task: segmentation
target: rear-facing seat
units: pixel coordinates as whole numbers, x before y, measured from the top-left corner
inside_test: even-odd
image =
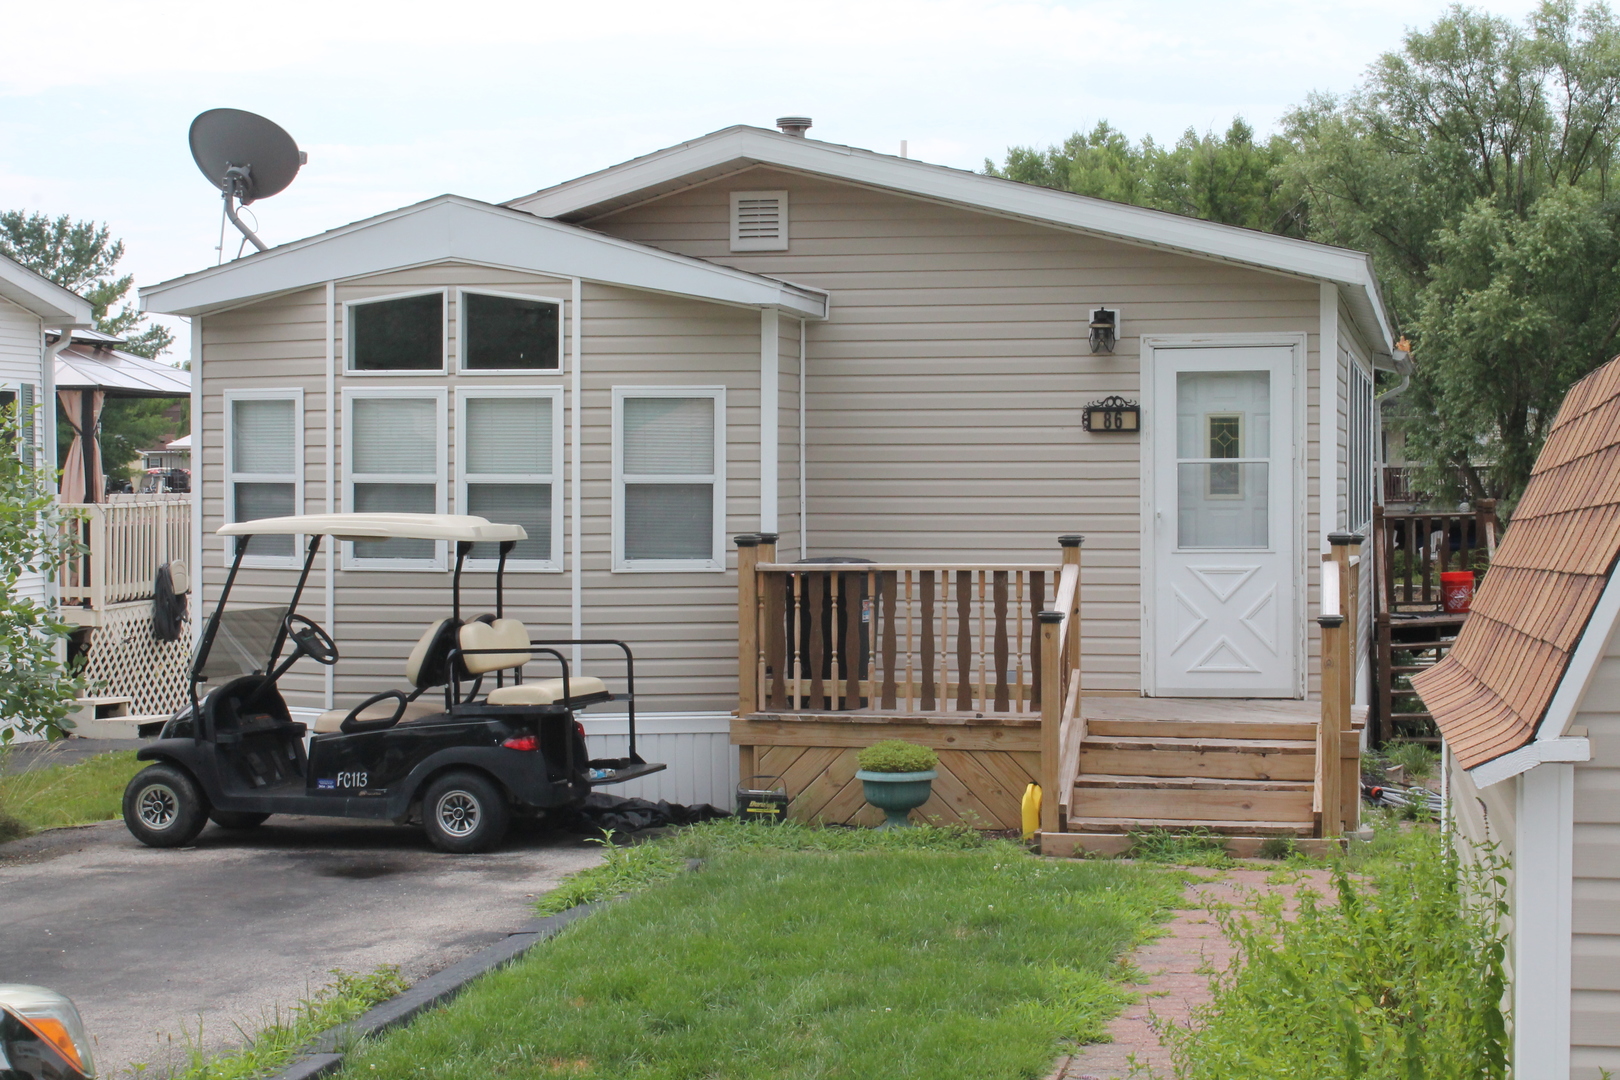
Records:
[[[528,631],[519,620],[502,618],[487,622],[472,622],[461,628],[460,641],[462,650],[495,650],[491,652],[469,652],[463,654],[462,662],[468,673],[475,676],[507,669],[520,669],[532,656]],[[551,678],[491,689],[485,699],[486,704],[542,706],[563,702],[565,682],[560,678]],[[569,681],[569,708],[613,700],[602,680],[587,676],[572,676]]]

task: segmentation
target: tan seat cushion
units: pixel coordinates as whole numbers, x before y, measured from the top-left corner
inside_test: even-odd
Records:
[[[430,700],[420,700],[408,702],[400,720],[400,724],[445,712],[441,694]],[[316,734],[338,733],[351,709],[333,709],[321,713],[314,722],[311,730]],[[369,706],[360,713],[360,720],[381,720],[392,716],[397,703],[394,699],[387,699]]]
[[[528,630],[519,620],[501,618],[488,623],[472,622],[460,627],[460,647],[464,650],[509,649],[514,651],[462,656],[462,664],[467,672],[474,676],[508,668],[518,668],[527,663],[531,656]]]
[[[563,681],[560,677],[526,682],[520,685],[501,687],[491,690],[486,697],[487,703],[493,705],[549,705],[561,700],[563,696]],[[573,697],[577,698],[608,693],[607,688],[602,679],[586,676],[576,676],[569,679],[569,689]]]

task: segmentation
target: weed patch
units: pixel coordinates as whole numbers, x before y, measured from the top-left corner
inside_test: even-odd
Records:
[[[332,1027],[354,1020],[379,1003],[393,997],[407,988],[396,966],[385,966],[364,975],[333,970],[334,980],[308,999],[291,1007],[284,1016],[279,1010],[268,1025],[253,1034],[243,1030],[244,1046],[224,1053],[210,1056],[193,1047],[184,1066],[172,1072],[170,1080],[250,1080],[281,1069],[320,1034]],[[148,1066],[136,1066],[136,1073],[144,1072]]]
[[[1225,837],[1203,828],[1176,830],[1155,828],[1129,834],[1132,843],[1128,853],[1129,857],[1148,862],[1221,868],[1236,865],[1227,852]]]
[[[1499,1080],[1507,1075],[1505,1027],[1499,1004],[1503,990],[1502,861],[1482,851],[1472,867],[1463,865],[1449,842],[1433,827],[1387,827],[1355,857],[1365,882],[1354,881],[1343,864],[1336,868],[1334,904],[1308,890],[1301,893],[1297,918],[1285,920],[1281,897],[1268,897],[1248,910],[1217,913],[1224,931],[1238,949],[1238,962],[1217,984],[1213,1001],[1196,1015],[1192,1027],[1168,1029],[1181,1080],[1204,1080],[1264,1076],[1328,1076],[1385,1080]]]
[[[87,824],[114,819],[120,815],[123,792],[128,782],[143,765],[135,759],[135,751],[119,751],[95,756],[74,764],[42,767],[21,773],[0,776],[0,842],[6,839],[4,818],[8,817],[21,826],[18,836],[41,829]]]

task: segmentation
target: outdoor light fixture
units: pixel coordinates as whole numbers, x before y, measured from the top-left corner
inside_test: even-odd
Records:
[[[1089,345],[1092,353],[1113,353],[1116,345],[1119,327],[1119,314],[1118,309],[1098,308],[1092,310],[1089,325]]]

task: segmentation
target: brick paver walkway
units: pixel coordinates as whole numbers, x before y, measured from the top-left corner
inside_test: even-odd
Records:
[[[1138,987],[1139,999],[1107,1026],[1114,1041],[1084,1046],[1075,1054],[1059,1061],[1048,1080],[1146,1080],[1173,1077],[1172,1058],[1157,1034],[1164,1024],[1185,1025],[1195,1009],[1211,1000],[1211,972],[1224,972],[1235,952],[1221,933],[1212,911],[1223,905],[1247,906],[1255,894],[1280,891],[1291,898],[1302,884],[1330,896],[1332,882],[1327,871],[1313,870],[1291,873],[1289,884],[1272,884],[1273,869],[1193,870],[1202,880],[1188,884],[1185,908],[1178,910],[1163,936],[1139,948],[1129,959],[1149,978],[1147,983]]]

